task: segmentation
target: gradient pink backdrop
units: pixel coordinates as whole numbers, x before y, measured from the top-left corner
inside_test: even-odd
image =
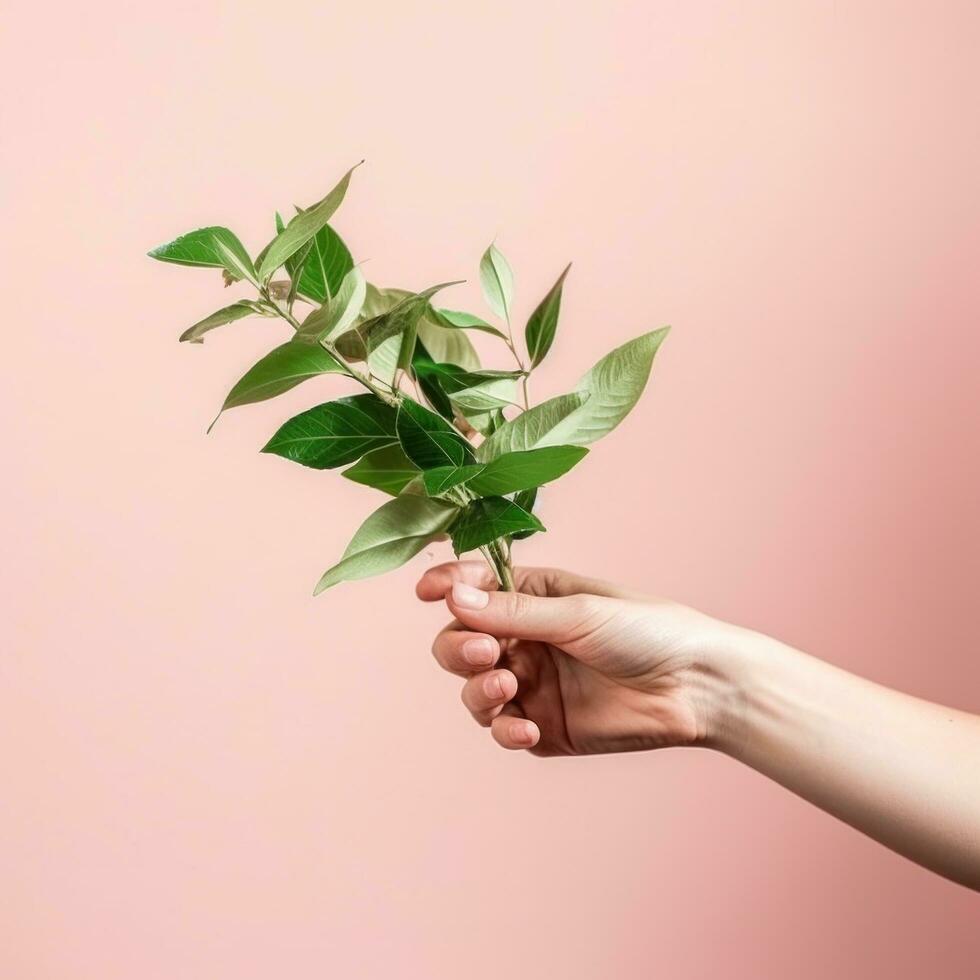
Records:
[[[310,599],[311,586],[376,500],[363,489],[256,452],[280,419],[344,389],[336,378],[308,384],[274,403],[234,411],[205,439],[204,428],[231,381],[282,333],[267,321],[230,326],[199,349],[177,346],[177,333],[225,299],[216,274],[153,264],[145,249],[202,223],[231,224],[254,249],[267,239],[273,210],[319,197],[352,161],[367,157],[336,223],[375,280],[416,286],[469,275],[452,300],[477,304],[476,260],[494,234],[518,271],[518,308],[524,315],[572,258],[559,340],[537,393],[557,393],[612,344],[668,321],[675,325],[639,410],[544,502],[550,532],[521,547],[524,557],[626,581],[766,630],[872,678],[968,709],[980,709],[977,374],[980,354],[980,7],[974,3],[645,2],[36,4],[7,6],[3,53],[4,481],[4,643],[0,669],[0,975],[11,980],[310,980],[323,977],[526,978],[976,977],[980,955],[980,898],[907,863],[725,757],[694,751],[551,762],[502,752],[463,713],[454,680],[436,670],[427,648],[443,614],[416,602],[411,587],[431,556],[387,577]]]

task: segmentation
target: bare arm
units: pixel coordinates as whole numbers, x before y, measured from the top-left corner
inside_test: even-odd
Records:
[[[721,657],[734,699],[716,737],[719,748],[894,850],[943,875],[980,890],[980,717],[895,692],[757,634],[734,629],[731,647]]]
[[[434,567],[420,581],[417,594],[426,601],[445,600],[454,619],[437,637],[432,649],[441,666],[465,678],[462,701],[502,746],[543,755],[569,755],[701,745],[725,752],[903,855],[951,879],[980,891],[980,717],[905,695],[857,677],[760,634],[720,622],[679,604],[642,598],[605,583],[550,569],[517,569],[517,593],[498,593],[486,566],[466,562]]]

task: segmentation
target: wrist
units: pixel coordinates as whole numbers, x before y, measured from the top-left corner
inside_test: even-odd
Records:
[[[790,667],[790,662],[800,653],[769,637],[752,630],[713,620],[713,627],[705,638],[700,665],[699,699],[704,733],[702,744],[736,757],[740,755],[751,736],[753,721],[770,683]]]

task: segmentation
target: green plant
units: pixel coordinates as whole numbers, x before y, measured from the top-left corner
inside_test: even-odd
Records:
[[[567,267],[528,319],[524,334],[526,357],[519,352],[512,331],[513,274],[504,256],[492,243],[479,263],[483,295],[504,330],[473,314],[438,307],[433,298],[451,282],[414,292],[368,284],[342,240],[328,223],[346,195],[353,167],[322,201],[298,212],[287,224],[276,214],[277,235],[253,260],[234,233],[223,227],[200,228],[148,253],[165,262],[222,269],[226,284],[245,280],[257,289],[257,298],[238,300],[191,326],[179,339],[198,344],[211,329],[253,315],[286,320],[294,334],[258,361],[233,386],[219,411],[272,398],[317,375],[338,374],[355,380],[365,391],[320,404],[285,422],[262,450],[316,469],[346,468],[343,476],[393,496],[359,527],[341,560],[321,576],[316,593],[339,582],[366,577],[401,566],[433,540],[449,534],[457,555],[479,549],[491,564],[503,588],[512,589],[511,543],[545,529],[533,511],[539,488],[566,473],[589,451],[583,447],[616,427],[639,399],[667,327],[644,334],[609,353],[580,380],[574,392],[531,407],[527,380],[547,356],[555,336]],[[504,342],[516,366],[507,370],[484,369],[466,333],[480,330]],[[313,307],[302,315],[295,304]]]

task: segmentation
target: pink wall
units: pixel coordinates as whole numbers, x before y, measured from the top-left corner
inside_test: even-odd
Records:
[[[417,285],[469,275],[453,298],[476,303],[475,261],[494,234],[519,271],[519,308],[525,315],[570,258],[562,332],[538,393],[559,392],[613,343],[668,321],[675,326],[642,407],[546,500],[547,533],[521,548],[525,557],[627,581],[775,633],[854,671],[968,709],[980,709],[977,363],[980,242],[980,9],[974,2],[464,3],[15,3],[5,13],[3,207],[5,480],[4,646],[0,666],[0,976],[14,980],[306,980],[327,977],[530,978],[976,977],[980,945],[980,898],[899,859],[726,758],[696,751],[548,762],[502,752],[463,715],[454,680],[438,672],[427,651],[442,614],[413,600],[412,583],[431,557],[390,576],[310,599],[310,587],[375,501],[367,491],[256,452],[284,415],[343,390],[335,378],[227,416],[208,439],[203,430],[230,381],[281,333],[267,322],[234,326],[199,349],[177,346],[177,333],[223,300],[215,275],[153,264],[142,253],[165,238],[205,223],[230,223],[255,248],[267,237],[273,209],[317,198],[350,163],[367,156],[337,222],[374,279]]]

